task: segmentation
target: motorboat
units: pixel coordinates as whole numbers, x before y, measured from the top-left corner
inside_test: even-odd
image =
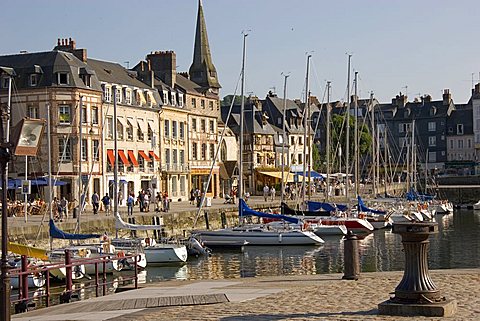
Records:
[[[187,248],[185,244],[165,243],[148,242],[151,244],[145,244],[144,251],[146,259],[149,264],[156,264],[179,263],[185,263],[188,257]]]
[[[40,288],[44,286],[46,282],[46,278],[44,273],[38,272],[33,272],[28,275],[27,281],[29,288]],[[8,260],[8,264],[11,269],[17,269],[17,270],[21,268],[21,257],[15,257]],[[20,276],[16,277],[10,277],[10,284],[13,289],[19,289],[20,279],[19,281]],[[35,261],[29,260],[28,265],[30,269],[35,268],[40,268],[45,263],[42,261]]]
[[[65,265],[65,249],[57,249],[49,252],[49,262],[50,262],[49,266],[52,267],[49,271],[50,275],[56,279],[62,281],[66,278],[67,272]],[[73,281],[79,281],[85,277],[86,277],[86,272],[85,265],[81,264],[72,267],[71,277]],[[72,258],[84,258],[88,256],[88,252],[81,250],[76,253],[72,253]]]
[[[448,214],[453,213],[453,204],[450,202],[443,200],[445,201],[437,201],[431,204],[429,207],[430,209],[431,207],[435,214]]]
[[[473,205],[473,209],[476,210],[480,210],[480,199],[478,202]]]
[[[141,244],[145,241],[143,239],[135,238],[113,238],[110,242],[115,246],[116,254],[119,258],[122,264],[122,271],[134,270],[135,264],[138,266],[136,267],[142,270],[147,267],[147,261],[146,256],[144,252],[144,246]],[[136,260],[134,257],[131,256],[136,256]]]

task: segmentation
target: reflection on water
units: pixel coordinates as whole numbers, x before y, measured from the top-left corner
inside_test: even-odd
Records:
[[[265,276],[319,274],[343,272],[343,241],[338,237],[325,237],[325,243],[318,247],[304,246],[262,247],[258,246],[246,247],[244,252],[236,251],[215,251],[211,257],[194,259],[190,260],[183,266],[169,266],[147,267],[146,282],[155,282],[171,279],[222,279]],[[480,214],[464,210],[448,215],[437,215],[437,220],[439,224],[439,233],[430,237],[429,267],[433,269],[446,268],[467,268],[480,267]],[[404,258],[401,242],[401,237],[388,230],[380,230],[368,235],[360,241],[360,253],[362,272],[403,270]]]

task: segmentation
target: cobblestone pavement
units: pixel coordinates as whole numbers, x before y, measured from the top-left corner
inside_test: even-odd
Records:
[[[480,269],[468,270],[439,270],[431,272],[432,278],[443,295],[457,300],[458,310],[454,316],[449,318],[439,318],[384,316],[378,315],[377,304],[389,298],[389,293],[394,291],[402,276],[402,272],[388,272],[364,273],[358,281],[349,281],[341,280],[341,275],[321,275],[275,278],[262,278],[242,279],[242,284],[234,286],[266,288],[284,288],[281,292],[252,300],[241,302],[230,302],[220,304],[147,309],[110,320],[198,320],[207,321],[212,320],[231,321],[266,320],[270,321],[289,320],[299,321],[304,320],[456,320],[480,320]]]

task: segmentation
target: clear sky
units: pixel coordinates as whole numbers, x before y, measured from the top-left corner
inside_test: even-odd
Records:
[[[306,52],[312,52],[311,92],[322,99],[326,80],[332,80],[332,99],[344,99],[346,92],[347,64],[346,52],[353,53],[352,65],[359,73],[359,89],[361,97],[367,97],[372,90],[381,102],[387,102],[398,93],[406,91],[410,99],[418,95],[429,94],[440,100],[443,88],[449,88],[456,103],[465,103],[471,94],[472,74],[478,83],[480,68],[480,42],[478,38],[480,22],[478,0],[329,0],[204,0],[203,4],[212,54],[222,87],[221,96],[233,93],[241,68],[242,30],[250,30],[247,45],[246,91],[263,98],[272,88],[283,97],[283,72],[290,72],[288,98],[300,98],[303,94],[305,84]],[[87,49],[89,57],[111,61],[133,66],[152,50],[174,50],[177,54],[178,71],[187,71],[192,61],[194,39],[198,0],[114,1],[4,0],[1,5],[0,32],[0,54],[13,54],[24,50],[31,52],[52,50],[57,38],[71,37],[77,41],[77,47]]]

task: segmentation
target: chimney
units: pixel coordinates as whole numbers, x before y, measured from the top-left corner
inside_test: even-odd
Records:
[[[146,56],[148,61],[149,61],[151,68],[160,79],[167,85],[173,88],[176,82],[176,55],[174,51],[156,51]]]
[[[449,91],[449,89],[444,89],[443,94],[443,105],[449,105],[451,102],[451,95]]]
[[[478,83],[475,85],[474,92],[476,94],[480,94],[480,83]]]
[[[80,60],[83,62],[87,62],[87,53],[86,49],[76,49],[76,41],[71,38],[66,39],[62,39],[58,38],[57,41],[57,46],[52,50],[56,50],[70,52]]]
[[[408,97],[400,92],[396,97],[392,99],[392,104],[397,106],[399,108],[404,108],[406,105],[408,101]]]

